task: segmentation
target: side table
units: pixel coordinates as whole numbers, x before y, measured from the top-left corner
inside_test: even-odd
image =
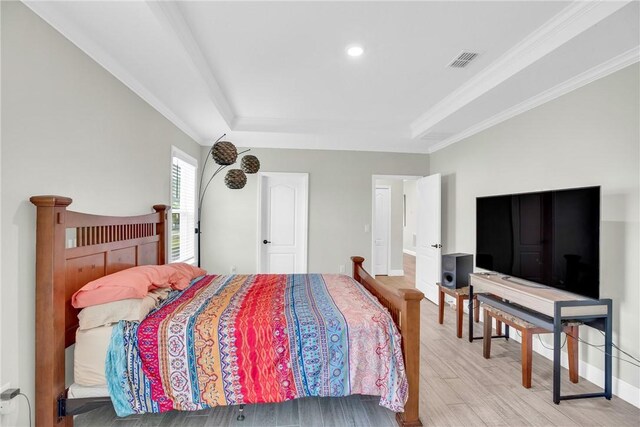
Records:
[[[455,298],[456,302],[456,321],[457,337],[462,338],[462,330],[464,307],[463,302],[469,299],[469,286],[455,289],[445,287],[438,283],[437,283],[439,290],[439,316],[438,318],[439,324],[443,324],[444,316],[445,294]],[[475,294],[473,298],[474,321],[479,323],[479,316],[480,308]]]

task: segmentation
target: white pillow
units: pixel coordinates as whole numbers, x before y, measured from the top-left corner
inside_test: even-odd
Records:
[[[113,326],[107,326],[84,330],[76,330],[76,342],[74,352],[74,382],[83,386],[93,386],[106,384],[105,367],[107,351],[110,343]]]
[[[134,321],[141,321],[157,306],[167,297],[172,289],[166,288],[160,288],[149,292],[145,297],[121,300],[87,307],[82,309],[78,315],[79,321],[79,330],[86,330],[102,326],[113,325],[121,320]]]

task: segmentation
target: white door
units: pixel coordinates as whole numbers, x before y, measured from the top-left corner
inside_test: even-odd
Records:
[[[374,247],[375,251],[374,258],[374,275],[388,275],[389,254],[390,214],[390,187],[376,187],[375,192],[375,213],[374,236]]]
[[[436,283],[440,281],[441,269],[441,178],[439,173],[417,180],[417,200],[416,249],[416,287],[425,294],[427,298],[437,304],[438,300],[438,291]]]
[[[261,173],[259,177],[259,196],[258,259],[258,272],[280,274],[307,273],[307,256],[308,180],[308,173]]]

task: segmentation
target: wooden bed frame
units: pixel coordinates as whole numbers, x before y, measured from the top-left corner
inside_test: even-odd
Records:
[[[65,349],[75,343],[75,333],[78,326],[77,310],[71,306],[71,296],[89,281],[133,266],[165,263],[169,207],[165,205],[153,205],[154,213],[139,216],[119,217],[86,214],[66,210],[72,201],[69,197],[49,196],[32,196],[31,201],[37,208],[36,267],[36,373],[35,426],[73,426],[73,415],[110,403],[110,398],[67,399],[65,383]],[[378,282],[363,269],[363,257],[352,257],[354,278],[379,299],[390,312],[402,335],[403,351],[409,386],[409,396],[404,412],[396,414],[400,426],[421,426],[418,412],[419,400],[420,303],[424,294],[414,289],[393,289]]]

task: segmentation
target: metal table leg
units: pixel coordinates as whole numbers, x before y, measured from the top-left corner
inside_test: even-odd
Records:
[[[610,400],[612,396],[612,314],[612,301],[608,299],[607,306],[607,315],[604,320],[605,320],[605,381],[604,392],[606,400]]]
[[[473,303],[474,299],[473,294],[473,286],[469,284],[469,295],[468,306],[469,310],[468,317],[468,338],[469,342],[473,342],[474,338],[473,333],[474,335],[473,326]]]
[[[561,307],[559,304],[555,304],[554,310],[553,329],[553,338],[554,342],[553,349],[553,401],[556,405],[560,403],[561,371],[561,334],[562,330]]]

